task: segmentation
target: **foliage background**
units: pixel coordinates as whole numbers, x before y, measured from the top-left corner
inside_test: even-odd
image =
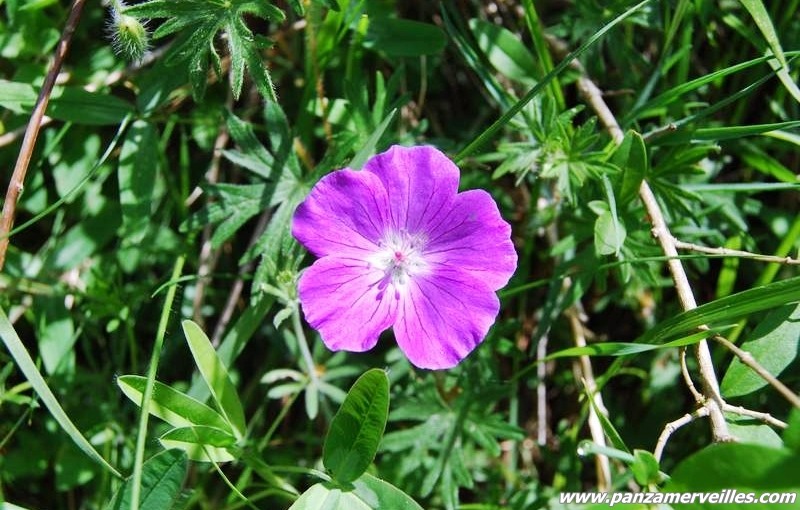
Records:
[[[793,60],[800,45],[798,2],[650,1],[635,9],[632,2],[321,1],[291,2],[156,0],[126,8],[89,3],[84,8],[32,159],[17,213],[16,226],[0,281],[2,308],[66,413],[102,456],[127,476],[137,463],[138,408],[119,390],[118,375],[146,375],[155,349],[159,381],[203,401],[209,397],[181,331],[179,319],[192,319],[205,331],[229,371],[248,420],[232,461],[218,465],[236,492],[209,462],[192,462],[172,508],[289,508],[294,498],[256,467],[262,462],[300,492],[313,483],[330,421],[353,381],[369,367],[386,367],[392,385],[388,425],[371,472],[408,493],[425,508],[556,508],[561,491],[665,489],[701,490],[699,479],[755,489],[799,490],[800,482],[780,459],[800,443],[791,403],[714,343],[713,360],[726,401],[794,424],[787,433],[746,416],[726,413],[732,435],[747,446],[734,473],[720,471],[722,454],[700,457],[713,441],[707,419],[698,419],[672,435],[659,464],[652,455],[663,428],[697,406],[682,379],[678,347],[626,355],[614,342],[653,342],[644,334],[677,319],[677,331],[660,339],[697,341],[686,318],[636,189],[643,178],[652,186],[671,231],[683,243],[795,258],[800,248],[798,98]],[[298,320],[294,291],[297,272],[311,261],[287,233],[292,210],[321,176],[395,144],[433,144],[454,157],[462,169],[462,187],[490,190],[513,227],[520,260],[516,276],[500,294],[504,305],[488,340],[460,366],[446,373],[414,370],[387,337],[369,354],[330,353]],[[37,398],[38,389],[20,371],[12,349],[0,353],[0,495],[8,502],[30,509],[104,509],[122,483],[81,451]],[[721,303],[708,325],[746,348],[789,388],[798,388],[797,266],[681,250],[697,303]],[[27,121],[70,8],[56,1],[0,1],[0,166],[8,183]],[[568,51],[579,48],[583,71],[597,83],[628,137],[619,151],[578,90],[582,71],[574,66],[552,72]],[[112,48],[142,35],[112,16],[112,11],[148,20],[149,52],[131,62]],[[547,354],[574,347],[581,337],[605,357],[541,359]],[[154,417],[146,428],[146,459],[163,450],[157,439],[170,428]],[[744,476],[761,464],[783,474],[777,485]],[[596,415],[586,388],[601,395]],[[303,334],[310,345],[314,375],[310,375]],[[785,54],[786,69],[764,56]],[[175,301],[164,305],[168,287],[177,290]],[[690,353],[688,371],[696,376],[699,368]],[[600,419],[601,435],[592,434],[591,421]],[[764,294],[745,293],[776,281]],[[177,261],[184,265],[178,279],[171,278]]]

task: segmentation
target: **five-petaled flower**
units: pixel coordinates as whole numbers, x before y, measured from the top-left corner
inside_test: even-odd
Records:
[[[517,257],[510,238],[511,228],[501,217],[494,199],[482,189],[458,193],[459,169],[443,154],[432,146],[406,147],[395,146],[369,159],[361,171],[345,169],[328,174],[319,181],[296,210],[292,225],[293,236],[320,259],[304,271],[298,283],[298,294],[305,318],[331,350],[365,351],[375,346],[381,333],[392,326],[398,345],[414,366],[436,369],[451,368],[465,358],[485,337],[500,310],[496,291],[506,284],[516,268]]]

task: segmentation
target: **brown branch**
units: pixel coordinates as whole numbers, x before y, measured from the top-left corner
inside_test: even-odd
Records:
[[[684,416],[667,424],[658,438],[654,451],[654,456],[659,462],[660,460],[667,442],[673,433],[682,427],[702,417],[708,416],[709,410],[707,407],[701,407],[693,412],[685,414]]]
[[[24,187],[24,182],[41,125],[54,85],[69,49],[69,44],[78,24],[85,0],[74,0],[69,16],[56,48],[54,60],[46,76],[27,126],[21,147],[7,191],[0,219],[0,271],[3,267],[9,243],[9,234],[13,226],[18,199]]]
[[[800,265],[800,259],[796,259],[789,257],[781,257],[761,254],[738,250],[723,248],[708,247],[686,242],[673,238],[673,242],[677,249],[692,251],[726,257],[745,258],[764,262],[791,265]]]
[[[668,269],[671,275],[683,309],[690,310],[697,307],[692,289],[682,263],[678,257],[678,252],[660,206],[647,181],[643,180],[640,187],[639,194],[649,217],[653,234],[667,258]],[[712,434],[715,441],[727,441],[731,438],[722,410],[725,403],[719,391],[719,386],[708,344],[705,340],[695,344],[695,354],[698,360],[702,393],[705,399],[704,406],[708,408],[708,415],[712,424]],[[581,75],[578,81],[578,87],[581,94],[598,116],[616,144],[621,144],[624,138],[624,134],[611,110],[605,102],[600,90],[580,67]]]
[[[592,400],[589,404],[588,426],[594,443],[604,447],[607,446],[604,429],[597,413],[602,413],[607,416],[608,412],[605,406],[594,376],[590,356],[579,356],[579,363],[581,376],[588,398]],[[584,318],[579,301],[569,309],[567,313],[571,328],[574,342],[577,347],[586,347],[587,345],[583,322]],[[597,481],[597,490],[602,492],[610,490],[612,485],[610,462],[609,456],[597,454],[595,458]],[[569,285],[567,277],[565,285]]]

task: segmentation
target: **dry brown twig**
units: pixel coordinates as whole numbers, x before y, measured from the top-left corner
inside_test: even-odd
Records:
[[[670,435],[678,428],[698,418],[708,416],[711,422],[712,438],[717,442],[734,440],[729,431],[723,411],[756,417],[769,424],[779,426],[781,422],[766,414],[731,406],[722,398],[707,340],[696,343],[694,351],[698,362],[701,384],[699,393],[694,387],[682,360],[682,366],[688,387],[698,401],[698,409],[667,425],[659,438],[656,448],[656,457],[659,458]],[[649,217],[653,234],[667,258],[667,264],[683,309],[687,311],[697,307],[693,292],[677,251],[678,245],[686,249],[687,244],[678,242],[671,234],[660,206],[647,181],[643,180],[640,187],[639,194]],[[624,139],[624,134],[615,117],[603,98],[602,92],[588,76],[580,64],[576,62],[574,66],[581,74],[577,84],[580,93],[596,114],[617,145]],[[762,367],[756,360],[727,340],[717,335],[712,337],[731,351],[794,405],[800,408],[800,398]],[[754,255],[742,251],[735,256]]]
[[[0,219],[0,271],[3,268],[10,240],[8,235],[13,227],[17,203],[24,187],[25,179],[35,145],[49,100],[61,68],[68,52],[70,42],[77,26],[86,0],[74,0],[66,24],[56,48],[54,60],[46,76],[27,126],[20,150],[6,194]]]

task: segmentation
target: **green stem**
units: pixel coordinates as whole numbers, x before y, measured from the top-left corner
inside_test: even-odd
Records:
[[[146,439],[149,414],[149,408],[153,393],[156,374],[162,350],[167,327],[172,307],[178,287],[176,282],[169,289],[163,306],[147,377],[146,385],[142,397],[132,480],[131,504],[130,509],[138,510],[141,496],[141,487]],[[181,255],[176,259],[170,281],[174,282],[180,277],[185,261],[185,255]]]
[[[311,353],[301,324],[299,307],[295,304],[292,316],[292,321],[295,335],[297,338],[301,353],[306,363],[311,384],[316,387],[319,387],[319,379],[314,361]]]

